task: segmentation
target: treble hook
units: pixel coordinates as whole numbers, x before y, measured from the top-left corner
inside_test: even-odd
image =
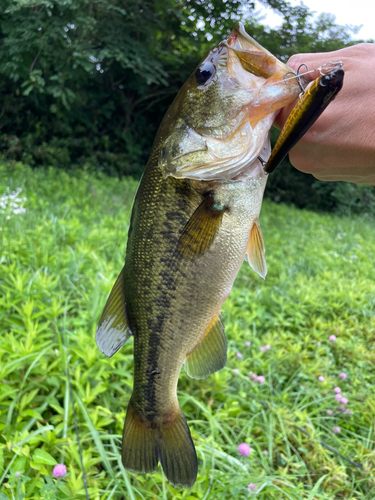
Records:
[[[326,74],[323,70],[328,70],[328,73],[332,70],[336,68],[340,68],[343,66],[343,62],[341,61],[339,61],[335,63],[334,62],[330,62],[326,63],[318,68],[317,68],[322,76]]]
[[[297,81],[303,95],[305,93],[305,89],[302,84],[301,79],[300,69],[304,66],[306,68],[306,72],[308,72],[309,71],[308,66],[304,63],[298,67],[296,74]]]
[[[286,83],[286,76],[290,74],[293,75],[293,78],[296,78],[299,86],[301,90],[300,98],[303,93],[305,93],[305,89],[302,84],[301,80],[301,76],[307,73],[300,73],[300,67],[301,69],[304,65],[306,68],[307,72],[309,72],[308,67],[307,65],[303,63],[298,68],[296,72],[292,71],[290,71],[284,74],[283,77],[284,83]]]
[[[329,74],[332,70],[343,67],[343,61],[339,61],[337,62],[330,62],[316,68],[312,70],[308,70],[308,66],[305,64],[301,64],[296,72],[292,71],[294,70],[288,72],[283,75],[283,80],[286,85],[288,79],[289,80],[296,78],[301,89],[304,93],[305,89],[303,87],[301,80],[301,76],[307,75],[312,73],[316,71],[319,71],[321,75]],[[299,71],[302,66],[306,67],[307,71],[300,73]],[[290,74],[293,76],[286,78]]]
[[[294,78],[296,77],[296,73],[294,71],[290,71],[286,73],[283,76],[284,83],[286,84],[286,77],[289,73],[290,74],[294,76],[291,78]]]

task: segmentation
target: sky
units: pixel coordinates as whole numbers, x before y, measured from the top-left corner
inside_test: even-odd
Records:
[[[361,29],[357,35],[352,35],[352,39],[375,39],[375,7],[370,0],[355,0],[355,8],[353,8],[353,1],[345,0],[303,0],[303,4],[307,6],[311,11],[315,11],[317,15],[323,12],[330,13],[336,16],[336,24],[343,25],[352,25],[356,26],[363,25]],[[255,2],[259,10],[266,15],[264,22],[270,26],[275,27],[280,24],[280,17],[271,9],[266,9],[257,2]],[[289,0],[293,6],[300,5],[301,0]]]

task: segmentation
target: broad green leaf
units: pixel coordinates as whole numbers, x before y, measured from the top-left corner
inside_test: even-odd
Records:
[[[26,465],[28,461],[26,457],[24,456],[19,456],[15,461],[13,466],[12,467],[13,470],[16,471],[24,471],[26,467]]]
[[[40,448],[38,448],[32,455],[33,459],[36,463],[50,465],[55,465],[58,463],[57,462],[54,457],[44,450]]]
[[[72,495],[71,491],[67,485],[65,484],[60,484],[58,487],[58,489],[64,493],[67,497],[68,498],[70,498]]]
[[[30,463],[30,467],[38,471],[43,475],[47,475],[51,472],[49,471],[48,471],[45,464],[34,462],[36,461],[31,461]]]

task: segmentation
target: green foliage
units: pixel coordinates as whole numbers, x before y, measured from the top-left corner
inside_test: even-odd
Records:
[[[375,286],[373,262],[373,222],[365,216],[322,215],[265,201],[261,221],[266,244],[269,273],[265,282],[244,263],[223,312],[229,346],[227,368],[202,381],[192,380],[182,371],[179,383],[179,400],[190,426],[200,462],[197,483],[189,491],[176,490],[165,480],[160,469],[149,475],[128,473],[121,466],[120,450],[123,421],[132,386],[132,344],[130,340],[111,360],[104,357],[95,346],[94,333],[103,305],[123,262],[131,205],[137,184],[130,179],[119,180],[81,171],[71,174],[53,169],[37,170],[15,163],[0,165],[0,198],[15,191],[21,199],[26,213],[0,212],[0,378],[0,499],[85,499],[85,495],[74,426],[71,396],[66,376],[70,373],[90,499],[213,499],[217,500],[253,498],[246,485],[256,483],[258,499],[327,500],[369,500],[375,498],[374,393]],[[341,386],[352,415],[337,410],[333,387]],[[51,475],[55,462],[67,465],[68,474],[58,480]],[[249,457],[242,457],[236,449],[241,442],[248,442],[253,450]],[[263,384],[252,382],[249,371],[266,378]],[[345,458],[363,466],[363,471],[348,462]],[[341,371],[348,375],[344,382],[338,376]],[[331,430],[339,425],[341,432],[335,435]],[[337,336],[337,342],[329,342],[329,335]],[[268,343],[271,350],[258,350]]]
[[[358,32],[357,27],[341,26],[336,24],[333,14],[322,14],[315,19],[311,10],[302,3],[297,6],[293,6],[284,0],[262,0],[262,3],[274,9],[283,19],[281,26],[276,29],[270,29],[266,27],[265,32],[263,32],[264,26],[254,27],[253,36],[278,57],[282,60],[286,61],[290,56],[296,53],[313,52],[325,52],[337,50],[354,43],[351,39],[351,35]]]
[[[2,133],[1,147],[9,158],[22,159],[33,164],[53,165],[66,169],[71,163],[81,165],[89,163],[95,170],[114,171],[123,174],[140,174],[147,157],[157,127],[168,103],[181,86],[206,49],[207,41],[202,34],[194,35],[196,22],[203,15],[209,19],[214,37],[220,37],[233,23],[229,18],[232,14],[239,18],[240,0],[226,4],[218,0],[209,5],[197,0],[184,4],[177,0],[149,1],[140,3],[136,0],[23,0],[4,0],[0,6],[0,87],[1,99],[0,126]]]

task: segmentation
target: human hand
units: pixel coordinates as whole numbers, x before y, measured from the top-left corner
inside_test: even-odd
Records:
[[[342,61],[345,72],[343,88],[334,100],[288,155],[293,166],[303,172],[310,173],[320,180],[329,181],[346,181],[354,183],[375,185],[375,81],[371,72],[375,65],[375,44],[365,43],[356,45],[333,52],[310,54],[298,54],[291,57],[287,64],[295,70],[304,62],[311,70],[326,63]],[[295,103],[281,110],[275,121],[275,126],[282,127]],[[305,76],[312,80],[320,75],[319,70]]]

